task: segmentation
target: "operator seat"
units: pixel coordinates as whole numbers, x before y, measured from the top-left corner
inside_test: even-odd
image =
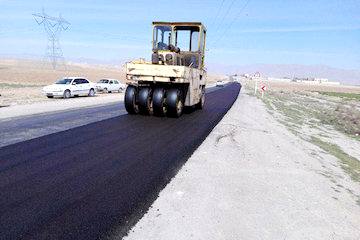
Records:
[[[198,68],[199,64],[199,56],[197,54],[193,54],[189,53],[191,54],[184,54],[184,58],[185,66],[190,66],[194,68]]]

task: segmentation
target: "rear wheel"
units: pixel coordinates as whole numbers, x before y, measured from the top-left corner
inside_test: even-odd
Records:
[[[166,113],[165,94],[165,90],[162,88],[156,88],[153,93],[153,111],[154,115],[159,116],[164,116]]]
[[[173,117],[177,118],[181,116],[183,111],[184,106],[183,104],[181,91],[178,89],[171,89],[167,91],[166,101],[167,105],[167,114],[169,117]]]
[[[71,93],[70,90],[65,90],[63,94],[63,98],[67,99],[71,97]]]
[[[200,100],[198,104],[196,104],[196,108],[199,109],[203,109],[205,101],[205,92],[203,89],[202,92]]]
[[[152,114],[153,109],[152,100],[152,92],[151,88],[147,87],[143,87],[145,88],[141,88],[139,92],[139,112],[142,114],[147,115]]]
[[[91,97],[95,96],[95,90],[94,89],[90,89],[88,95],[89,96]]]
[[[136,99],[137,92],[137,88],[135,86],[129,85],[126,89],[126,90],[124,98],[125,108],[129,114],[137,114],[139,111],[138,105]]]

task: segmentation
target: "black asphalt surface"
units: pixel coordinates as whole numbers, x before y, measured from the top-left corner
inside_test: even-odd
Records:
[[[124,235],[149,207],[159,192],[172,178],[233,104],[241,88],[240,84],[233,83],[218,91],[207,93],[205,108],[201,111],[197,111],[184,115],[178,119],[123,115],[0,148],[0,239],[94,239],[111,238],[115,234]]]

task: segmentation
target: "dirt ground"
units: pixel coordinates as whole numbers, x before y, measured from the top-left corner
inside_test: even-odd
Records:
[[[96,82],[102,78],[113,78],[125,83],[125,77],[124,66],[120,64],[118,67],[114,66],[93,65],[83,64],[72,64],[68,63],[65,68],[62,64],[58,70],[53,70],[50,65],[41,61],[19,60],[0,60],[0,107],[4,107],[6,106],[28,104],[36,102],[55,101],[52,99],[48,99],[41,94],[42,87],[53,83],[58,79],[68,76],[81,76],[86,78],[93,82]],[[210,83],[214,82],[220,78],[224,78],[224,76],[208,74],[208,82]]]
[[[337,88],[324,86],[317,86],[304,90],[303,85],[296,89],[293,85],[289,88],[283,87],[270,87],[263,96],[258,92],[256,96],[262,100],[265,104],[269,113],[277,120],[285,126],[295,135],[304,140],[316,145],[326,152],[338,158],[344,171],[355,181],[360,182],[360,94],[357,87],[344,87],[338,86]],[[250,94],[254,96],[254,83],[250,81],[243,81]],[[331,92],[335,90],[338,92]]]
[[[123,68],[119,63],[119,67],[111,66],[93,65],[83,64],[67,63],[66,66],[61,65],[55,70],[52,69],[50,65],[41,61],[21,60],[0,60],[0,72],[1,74],[0,83],[5,83],[22,86],[41,86],[51,84],[59,78],[70,76],[80,76],[85,77],[94,82],[102,78],[115,78],[124,81],[125,75]]]
[[[95,82],[104,77],[119,79],[120,81],[124,81],[125,74],[121,66],[118,67],[96,66],[76,64],[67,64],[66,67],[60,66],[58,70],[53,70],[49,64],[46,64],[40,61],[20,60],[0,60],[0,106],[18,105],[27,104],[35,102],[53,101],[53,99],[48,99],[42,95],[41,91],[43,86],[54,83],[58,79],[68,76],[80,76],[88,78],[90,81]]]

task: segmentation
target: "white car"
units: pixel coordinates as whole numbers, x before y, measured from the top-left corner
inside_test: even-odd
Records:
[[[226,83],[226,82],[222,80],[218,80],[216,83],[216,87],[223,87]]]
[[[59,80],[54,83],[56,84],[49,85],[44,87],[43,90],[44,95],[45,95],[49,98],[58,97],[69,98],[75,96],[94,96],[95,94],[96,89],[95,85],[86,79],[85,78],[77,77],[68,77]]]
[[[96,83],[96,87],[97,91],[107,92],[110,93],[114,91],[121,92],[126,88],[126,85],[115,79],[101,79]]]

